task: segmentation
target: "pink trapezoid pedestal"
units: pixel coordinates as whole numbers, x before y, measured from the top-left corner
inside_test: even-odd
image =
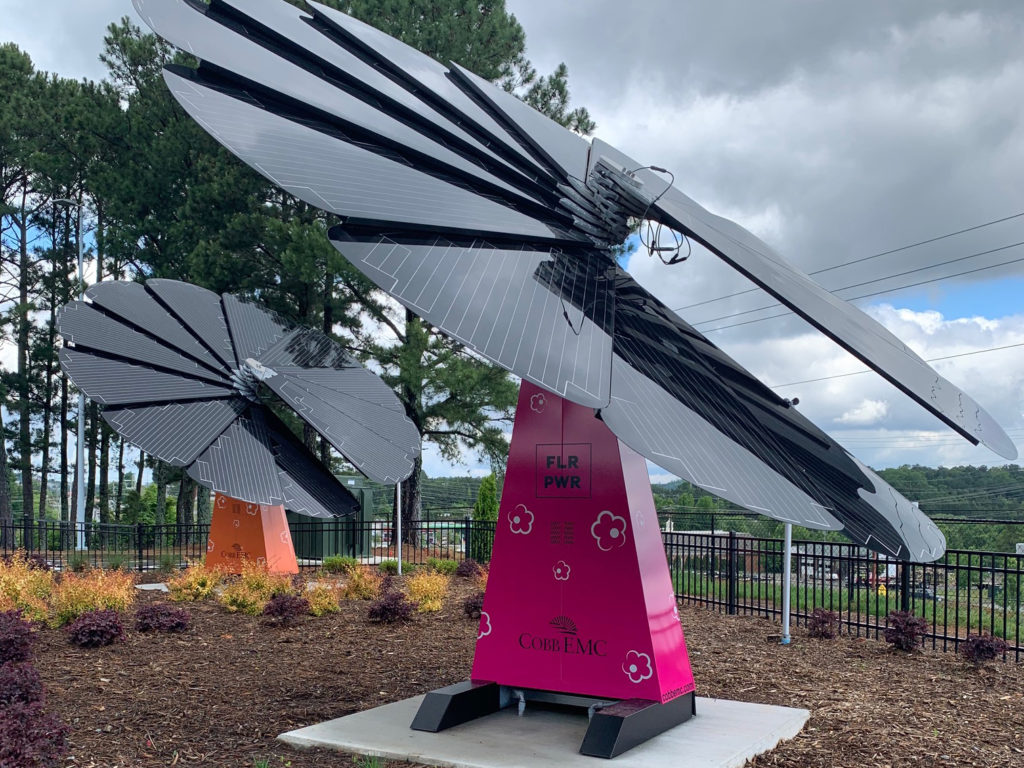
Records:
[[[649,722],[637,732],[665,730],[692,715],[694,684],[644,459],[620,442],[589,408],[578,406],[525,382],[521,388],[470,683],[453,686],[447,697],[463,698],[463,716],[477,706],[499,708],[521,691],[559,694],[546,699],[554,702],[597,701],[600,709],[590,728],[602,717]],[[413,728],[432,724],[423,709]],[[447,712],[450,725],[470,719]],[[619,747],[630,739],[618,734]]]

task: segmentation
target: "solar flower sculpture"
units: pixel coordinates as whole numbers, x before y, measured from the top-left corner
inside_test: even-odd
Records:
[[[178,0],[133,0],[140,14],[158,35],[200,60],[197,70],[168,66],[164,80],[184,109],[225,147],[284,190],[340,218],[329,237],[340,252],[373,282],[436,328],[523,379],[472,682],[428,697],[414,727],[437,730],[503,704],[507,691],[559,691],[603,700],[582,748],[590,754],[614,754],[693,712],[693,688],[643,458],[726,500],[782,521],[817,529],[842,531],[852,540],[893,558],[929,562],[944,553],[944,536],[911,503],[632,279],[613,256],[636,220],[653,220],[697,241],[884,377],[965,438],[1012,459],[1016,447],[984,410],[876,322],[822,288],[745,229],[702,208],[659,174],[608,144],[575,135],[461,66],[440,64],[372,27],[316,2],[302,10],[279,0],[213,0],[207,7]]]
[[[88,302],[75,301],[63,306],[57,322],[66,344],[59,354],[62,368],[88,397],[104,406],[103,417],[123,438],[172,466],[185,468],[192,479],[218,493],[210,539],[208,566],[228,541],[249,533],[259,557],[283,557],[290,571],[296,562],[284,517],[284,509],[312,517],[346,516],[359,510],[356,499],[270,409],[274,398],[287,405],[358,469],[378,482],[395,483],[411,474],[420,438],[392,390],[322,332],[293,325],[253,303],[174,280],[153,279],[145,283],[103,281],[87,289]]]

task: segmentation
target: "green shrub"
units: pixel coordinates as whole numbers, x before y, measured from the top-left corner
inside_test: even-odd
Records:
[[[398,560],[384,560],[377,566],[382,573],[389,575],[398,575]],[[414,564],[403,561],[402,565],[403,575],[414,571],[416,567]]]
[[[427,567],[432,570],[445,575],[454,575],[458,567],[458,562],[454,560],[431,557],[426,560]]]
[[[66,562],[66,568],[75,573],[80,573],[85,571],[89,566],[89,558],[87,554],[77,552],[68,555]]]
[[[161,573],[172,573],[180,568],[180,558],[176,555],[167,553],[161,555],[158,560],[158,568]]]
[[[343,556],[339,555],[331,555],[324,558],[322,564],[323,570],[329,573],[336,574],[346,574],[354,572],[359,564],[358,560],[354,557]]]
[[[129,570],[130,557],[124,553],[112,553],[106,557],[106,568],[110,570]]]

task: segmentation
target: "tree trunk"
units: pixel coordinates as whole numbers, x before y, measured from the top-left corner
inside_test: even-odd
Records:
[[[11,491],[8,481],[8,466],[2,407],[0,407],[0,551],[7,552],[14,547],[13,513],[11,503]]]
[[[422,465],[422,458],[418,455],[414,462],[413,473],[402,484],[402,542],[415,546],[419,544],[420,537],[421,507],[421,491],[420,472]]]
[[[196,515],[196,522],[200,525],[210,525],[212,508],[210,490],[204,486],[197,484]]]
[[[87,407],[87,424],[88,428],[87,447],[87,457],[88,475],[86,489],[85,513],[83,517],[83,522],[93,522],[96,517],[94,509],[96,490],[97,438],[97,430],[99,418],[97,403],[90,402]]]
[[[99,501],[99,519],[101,523],[108,523],[110,518],[109,499],[109,470],[110,428],[103,422],[100,426],[101,436],[98,489]]]
[[[28,233],[27,210],[28,182],[26,178],[23,182],[20,210],[19,261],[19,293],[17,359],[19,410],[19,467],[21,471],[22,499],[22,515],[25,532],[24,547],[30,551],[34,548],[31,522],[34,505],[32,469],[32,456],[29,366],[29,336],[31,324],[29,316],[29,287],[31,272],[28,251]]]
[[[135,484],[135,488],[137,495],[141,497],[143,481],[142,481],[145,464],[145,453],[139,448],[139,455],[137,465],[138,467],[138,471]]]
[[[155,516],[155,524],[161,526],[166,524],[166,511],[167,487],[166,472],[163,462],[158,460],[154,469],[154,476],[157,487],[157,496]]]
[[[125,442],[123,438],[118,438],[118,458],[117,471],[118,469],[114,514],[114,520],[119,523],[121,519],[121,512],[125,472],[124,457],[124,452]]]

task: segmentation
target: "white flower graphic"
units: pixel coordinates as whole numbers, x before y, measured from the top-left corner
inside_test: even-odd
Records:
[[[240,528],[240,519],[237,518],[233,520],[233,527],[236,528]]]
[[[285,530],[280,532],[280,541],[284,544],[289,544],[291,540],[290,537],[289,531]]]
[[[524,504],[519,504],[509,513],[509,522],[512,533],[525,535],[531,533],[535,516]]]
[[[477,639],[479,640],[488,635],[491,634],[492,627],[489,615],[486,611],[481,611],[480,621],[478,631],[478,635]]]
[[[246,506],[246,511],[249,515],[254,516],[259,512],[259,505],[248,503]]]
[[[674,592],[670,597],[672,604],[672,611],[674,619],[678,621],[680,619],[677,600]]]
[[[223,508],[226,504],[226,497],[218,494],[216,500],[216,506],[219,508]]]
[[[637,684],[653,676],[653,671],[650,656],[644,653],[632,650],[627,653],[622,669],[632,683]]]
[[[256,561],[258,565],[263,566],[267,564],[267,560],[266,557],[256,557]]]
[[[530,405],[531,410],[537,413],[543,413],[546,403],[546,396],[542,393],[538,393],[531,396]]]
[[[207,552],[213,552],[215,548],[215,544],[212,538],[208,538],[207,547]]]
[[[553,568],[554,578],[560,581],[568,581],[571,573],[571,566],[561,559]]]
[[[609,551],[625,544],[626,535],[626,519],[606,510],[600,513],[590,529],[593,537],[602,551]]]

